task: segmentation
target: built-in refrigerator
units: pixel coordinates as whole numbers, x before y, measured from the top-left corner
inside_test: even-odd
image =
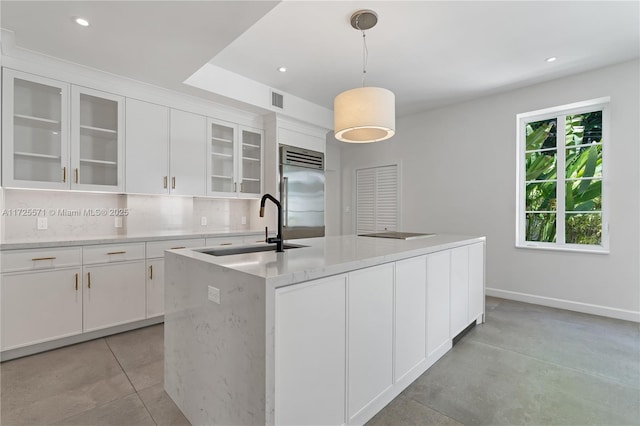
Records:
[[[324,190],[325,186],[324,163],[324,153],[299,148],[285,145],[281,145],[279,151],[280,198],[283,210],[283,239],[290,239],[316,237],[324,236],[325,232],[324,215]]]

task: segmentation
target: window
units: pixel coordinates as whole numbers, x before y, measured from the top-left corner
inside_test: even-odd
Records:
[[[388,230],[397,231],[398,211],[398,165],[387,166],[362,169],[356,170],[356,233],[358,234]]]
[[[610,144],[608,136],[608,97],[521,114],[517,115],[518,137],[518,166],[516,247],[525,247],[604,252],[608,252],[608,230],[606,153]]]

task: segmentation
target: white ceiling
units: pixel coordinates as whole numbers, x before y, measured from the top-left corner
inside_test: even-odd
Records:
[[[331,109],[336,93],[361,85],[362,55],[362,36],[347,22],[355,9],[370,8],[379,14],[378,26],[366,32],[369,51],[367,85],[385,87],[395,92],[398,114],[404,114],[629,60],[640,56],[640,3],[636,1],[613,2],[609,1],[496,1],[288,1],[279,3],[269,1],[185,1],[101,2],[91,1],[1,2],[2,27],[14,31],[17,46],[187,93],[204,93],[181,83],[207,62]],[[85,15],[93,23],[88,29],[71,23],[71,16]],[[550,64],[543,60],[556,55],[558,60]],[[279,65],[288,67],[287,73],[277,72]]]

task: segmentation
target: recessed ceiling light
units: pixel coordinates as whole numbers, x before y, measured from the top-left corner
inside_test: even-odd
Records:
[[[89,26],[89,21],[83,18],[79,17],[78,17],[73,20],[77,23],[77,24],[85,27]]]
[[[283,73],[287,71],[287,68],[282,66],[283,67],[279,67],[278,70],[278,71]]]
[[[557,60],[557,57],[549,57],[544,60],[549,63],[553,62]]]

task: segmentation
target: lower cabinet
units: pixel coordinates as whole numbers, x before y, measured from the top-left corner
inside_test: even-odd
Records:
[[[164,258],[153,259],[147,260],[146,299],[146,317],[149,318],[165,314],[164,313]]]
[[[8,274],[3,274],[0,285],[1,301],[1,349],[6,350],[82,333],[82,288],[79,282],[82,271],[80,267],[66,269]]]
[[[202,247],[205,245],[205,238],[196,238],[194,239],[168,240],[155,241],[146,243],[146,318],[156,317],[164,314],[164,254],[165,250],[181,249],[185,248]]]
[[[348,274],[348,382],[348,414],[349,422],[393,384],[393,316],[394,264],[391,263],[352,272]]]
[[[451,249],[450,268],[450,295],[451,299],[450,326],[450,338],[454,337],[477,319],[481,319],[484,308],[484,242]]]
[[[277,289],[275,299],[275,424],[292,425],[320,424],[324,425],[361,424],[366,422],[452,347],[452,330],[463,329],[477,319],[481,319],[484,311],[484,242],[350,272],[342,275]]]
[[[411,372],[415,370],[426,359],[427,321],[427,306],[426,302],[427,282],[427,255],[395,262],[395,356],[394,383],[401,381]]]
[[[346,274],[276,290],[276,313],[275,400],[275,425],[336,425],[343,424],[345,419],[346,354]]]
[[[427,269],[427,301],[426,305],[427,321],[427,358],[430,365],[434,362],[451,346],[450,331],[450,251],[442,251],[426,255]]]
[[[140,261],[89,266],[84,268],[83,281],[84,281],[83,296],[84,303],[83,316],[84,331],[86,332],[117,325],[145,318],[145,261]]]

